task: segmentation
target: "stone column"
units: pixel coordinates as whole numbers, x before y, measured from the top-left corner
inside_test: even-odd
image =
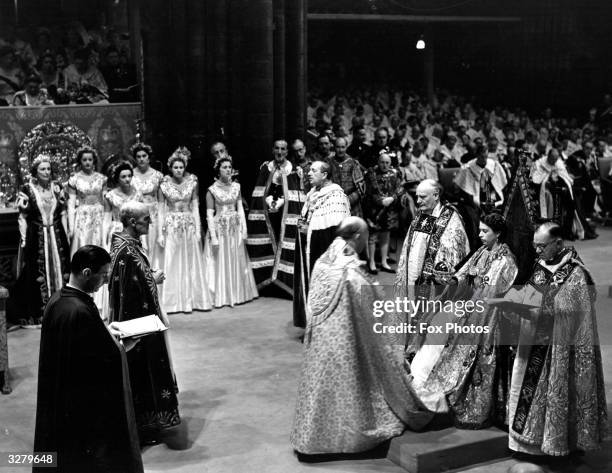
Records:
[[[243,72],[242,76],[244,95],[243,99],[244,129],[243,140],[245,144],[243,162],[241,171],[248,176],[255,176],[260,164],[263,160],[269,159],[271,155],[274,125],[274,79],[273,56],[273,0],[244,0],[242,6],[242,28],[244,36],[242,44]]]
[[[274,137],[284,137],[286,132],[286,38],[285,15],[285,0],[274,0],[273,60],[274,62]]]
[[[286,105],[287,111],[287,135],[289,139],[304,138],[306,121],[307,62],[307,0],[292,0],[285,5],[286,13],[287,46],[286,61],[287,95]]]

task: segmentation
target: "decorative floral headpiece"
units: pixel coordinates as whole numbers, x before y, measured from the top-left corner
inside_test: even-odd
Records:
[[[114,185],[117,185],[120,172],[124,170],[131,170],[133,173],[133,167],[131,163],[127,160],[123,158],[120,158],[109,166],[107,172],[107,177],[109,177],[111,181]]]
[[[88,145],[84,145],[77,150],[76,155],[76,165],[80,165],[80,160],[83,154],[87,153],[91,153],[94,157],[94,161],[98,161],[98,155],[96,150],[92,147]]]
[[[178,147],[172,154],[169,158],[167,164],[168,168],[171,168],[174,162],[180,159],[186,167],[191,156],[190,151],[185,147]]]
[[[137,151],[141,150],[145,151],[150,157],[152,155],[153,151],[151,146],[143,142],[138,141],[130,147],[130,154],[133,158]]]
[[[44,162],[48,162],[50,163],[52,162],[52,158],[49,154],[45,153],[41,153],[32,161],[31,166],[32,174],[34,175],[39,165]]]
[[[227,154],[228,155],[221,156],[216,158],[215,161],[214,165],[214,169],[218,169],[219,163],[223,161],[229,161],[233,166],[233,160],[231,156]]]

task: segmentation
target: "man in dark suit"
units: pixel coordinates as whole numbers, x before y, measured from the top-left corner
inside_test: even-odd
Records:
[[[93,245],[87,245],[77,250],[71,261],[71,273],[69,283],[52,296],[44,311],[41,335],[36,422],[34,452],[57,452],[57,467],[34,468],[33,472],[94,473],[142,473],[143,469],[135,420],[125,350],[115,338],[119,333],[106,327],[90,294],[96,291],[107,282],[111,256],[103,249]],[[125,347],[131,349],[132,342]]]

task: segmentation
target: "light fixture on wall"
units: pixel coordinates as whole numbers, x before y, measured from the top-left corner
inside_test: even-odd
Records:
[[[423,35],[422,34],[416,43],[416,48],[417,50],[421,50],[425,49],[426,45]]]

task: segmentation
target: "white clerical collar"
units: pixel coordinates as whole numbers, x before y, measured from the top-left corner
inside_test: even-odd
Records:
[[[76,290],[82,293],[88,295],[86,296],[92,297],[92,294],[90,293],[88,293],[79,288],[75,286],[70,284],[71,283],[66,283],[66,287]]]

